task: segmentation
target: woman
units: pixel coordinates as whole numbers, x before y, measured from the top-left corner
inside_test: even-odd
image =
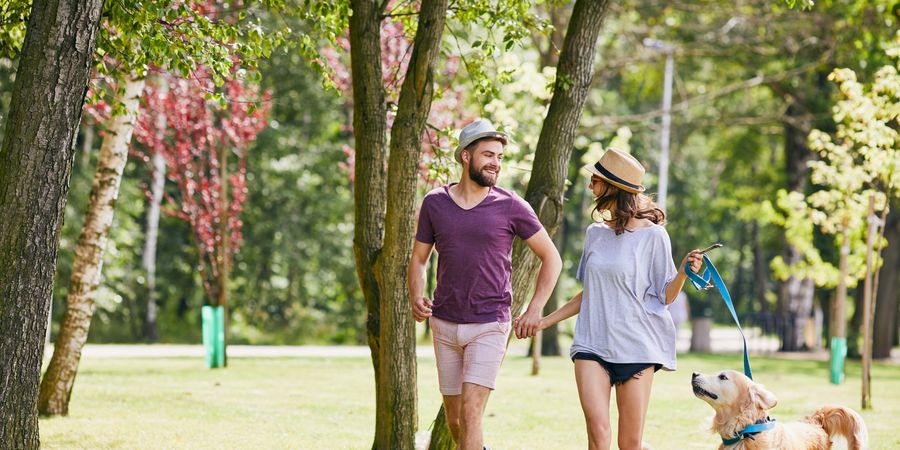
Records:
[[[676,370],[676,331],[667,307],[675,300],[686,279],[684,268],[687,262],[693,271],[699,270],[702,256],[696,251],[687,254],[677,270],[672,260],[670,239],[664,227],[665,214],[645,195],[641,180],[645,170],[635,158],[621,151],[609,149],[596,164],[584,166],[592,176],[589,187],[597,200],[592,216],[601,215],[600,221],[587,228],[578,275],[584,289],[566,304],[541,320],[542,330],[578,313],[573,344],[569,352],[574,362],[577,387],[587,426],[590,449],[609,449],[611,442],[609,407],[611,388],[615,385],[618,414],[618,448],[624,450],[642,448],[642,433],[655,370]]]

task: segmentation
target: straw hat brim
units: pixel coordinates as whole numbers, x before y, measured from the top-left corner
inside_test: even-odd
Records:
[[[584,170],[591,174],[601,178],[610,184],[614,186],[627,192],[634,193],[641,193],[645,191],[645,187],[640,184],[637,189],[631,186],[626,185],[618,181],[610,179],[610,178],[603,174],[592,164],[587,164],[583,166]]]

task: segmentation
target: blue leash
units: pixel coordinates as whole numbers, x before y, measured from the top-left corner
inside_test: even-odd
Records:
[[[735,322],[743,340],[743,355],[744,373],[748,378],[752,379],[752,375],[748,355],[746,338],[741,328],[741,326],[726,286],[719,273],[711,261],[705,253],[703,259],[705,266],[703,273],[698,275],[688,268],[686,263],[684,270],[688,278],[697,290],[705,290],[715,286],[719,291]]]

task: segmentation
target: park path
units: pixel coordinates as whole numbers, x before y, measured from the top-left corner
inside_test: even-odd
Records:
[[[228,350],[229,357],[312,357],[357,358],[370,356],[369,347],[354,345],[310,345],[288,346],[240,345],[229,345]],[[203,345],[162,344],[147,345],[141,344],[89,344],[84,347],[83,356],[89,358],[156,358],[179,357],[204,357]],[[722,327],[711,330],[712,352],[717,353],[734,353],[742,351],[742,341],[736,328]],[[751,351],[756,354],[774,354],[779,344],[776,339],[770,337],[750,336],[748,340]],[[779,357],[795,357],[801,359],[828,359],[827,351],[792,354],[778,353]],[[528,341],[513,340],[510,345],[509,355],[522,356],[527,355]],[[676,348],[680,352],[687,352],[690,345],[690,333],[685,329],[679,335]],[[417,356],[426,358],[433,357],[433,351],[430,344],[417,346]],[[900,352],[891,359],[900,364]],[[52,352],[49,344],[45,354]]]

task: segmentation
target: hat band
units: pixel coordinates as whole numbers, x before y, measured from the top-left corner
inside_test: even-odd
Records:
[[[594,166],[599,172],[608,178],[612,181],[616,182],[636,190],[640,190],[642,186],[631,183],[620,178],[611,172],[606,169],[598,162]]]

